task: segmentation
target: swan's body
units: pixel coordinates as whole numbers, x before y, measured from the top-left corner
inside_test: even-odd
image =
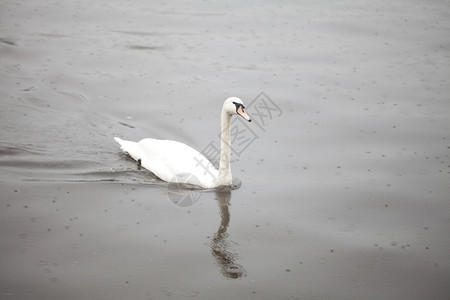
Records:
[[[122,150],[130,155],[134,160],[140,161],[140,165],[153,173],[162,180],[168,182],[177,182],[182,181],[189,184],[198,185],[204,188],[212,188],[214,180],[218,178],[218,171],[201,153],[187,145],[176,141],[147,138],[137,142],[125,141],[116,137],[115,139],[121,146]],[[183,179],[192,177],[188,182]]]
[[[230,166],[230,123],[232,114],[238,114],[248,121],[252,121],[246,113],[242,102],[239,98],[231,97],[224,102],[221,115],[221,149],[219,169],[218,171],[211,162],[198,151],[182,143],[170,140],[163,140],[148,138],[142,140],[138,142],[125,141],[117,137],[114,138],[120,145],[122,150],[128,154],[145,168],[153,173],[162,180],[169,182],[178,182],[185,183],[205,188],[213,188],[221,186],[231,186],[232,182],[232,176]]]

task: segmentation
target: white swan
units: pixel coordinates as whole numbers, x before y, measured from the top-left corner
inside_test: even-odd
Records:
[[[138,142],[126,141],[117,137],[113,138],[120,144],[122,150],[128,154],[145,168],[153,173],[162,180],[169,182],[179,182],[197,186],[208,189],[224,186],[231,186],[232,182],[232,176],[230,166],[230,123],[232,114],[237,114],[243,117],[246,121],[252,122],[245,110],[242,100],[236,97],[231,97],[226,99],[223,105],[221,115],[221,148],[219,170],[214,167],[210,161],[199,152],[189,146],[182,143],[170,140],[161,140],[149,138],[143,139]]]

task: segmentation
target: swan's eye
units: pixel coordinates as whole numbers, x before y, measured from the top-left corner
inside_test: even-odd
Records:
[[[244,109],[245,108],[243,104],[235,102],[232,103],[235,104],[236,108],[236,112],[241,106],[243,111]]]

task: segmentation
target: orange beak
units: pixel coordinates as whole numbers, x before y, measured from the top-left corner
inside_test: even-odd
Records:
[[[251,119],[245,111],[243,107],[244,106],[239,106],[237,110],[237,113],[242,117],[249,122],[251,122]]]

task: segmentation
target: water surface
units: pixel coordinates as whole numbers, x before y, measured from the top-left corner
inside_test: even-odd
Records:
[[[450,105],[449,101],[450,55],[450,8],[446,1],[301,1],[297,3],[268,1],[148,3],[144,1],[125,2],[117,0],[106,3],[65,3],[37,1],[22,3],[3,1],[0,5],[0,149],[1,183],[0,299],[437,299],[446,299],[450,293]],[[149,137],[179,140],[199,150],[212,150],[218,143],[220,107],[228,96],[242,97],[254,122],[238,127],[245,135],[235,135],[232,170],[242,187],[231,191],[176,191],[185,202],[173,201],[174,190],[122,154],[113,136],[134,140]]]

